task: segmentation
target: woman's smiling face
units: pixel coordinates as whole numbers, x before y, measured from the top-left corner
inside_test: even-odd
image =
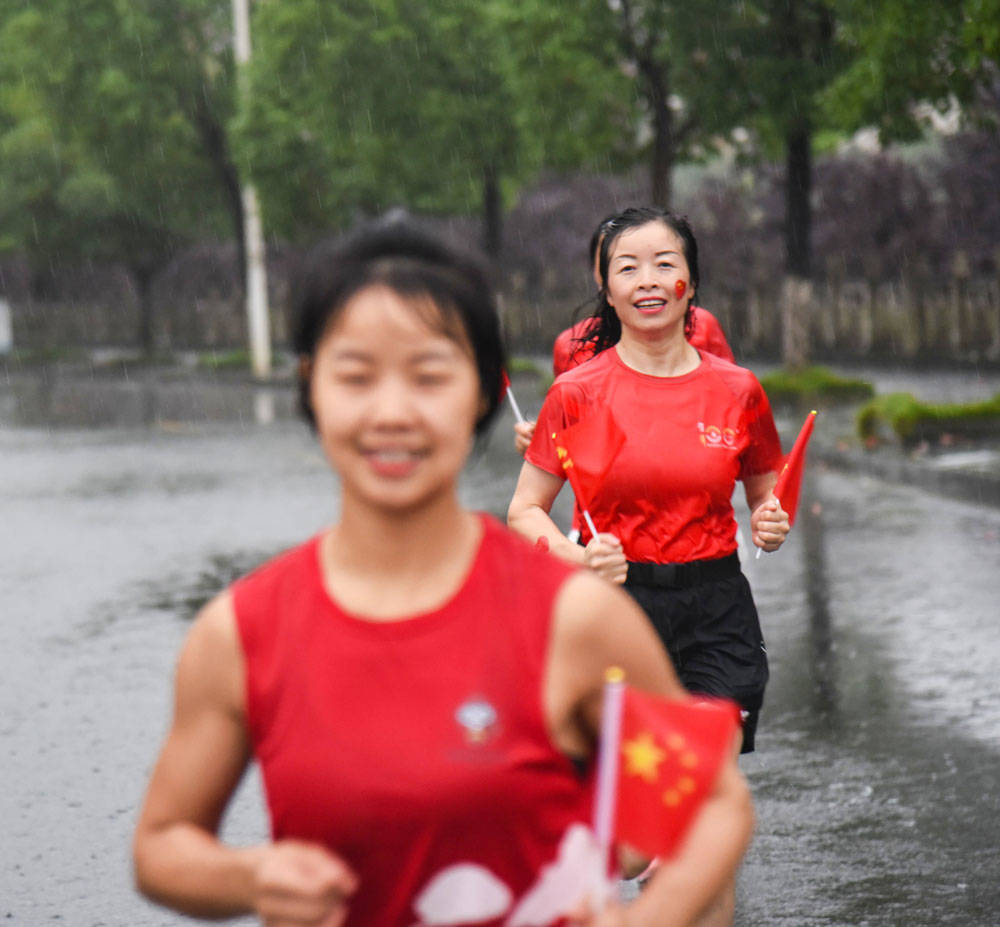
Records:
[[[465,337],[449,331],[443,312],[428,299],[404,298],[385,285],[370,285],[352,296],[317,344],[310,375],[310,395],[322,448],[339,476],[344,496],[377,508],[397,510],[416,508],[445,492],[453,491],[470,449],[476,421],[482,407],[479,376]]]
[[[687,308],[694,296],[688,264],[680,236],[663,222],[655,220],[620,233],[612,244],[608,263],[607,300],[618,316],[624,328],[647,332],[679,326],[682,332]]]

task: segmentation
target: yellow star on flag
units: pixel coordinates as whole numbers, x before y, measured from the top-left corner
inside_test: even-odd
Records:
[[[633,739],[622,743],[622,751],[625,757],[627,774],[641,777],[648,782],[656,782],[659,775],[659,767],[666,757],[666,753],[658,747],[655,740],[651,734],[644,731]]]

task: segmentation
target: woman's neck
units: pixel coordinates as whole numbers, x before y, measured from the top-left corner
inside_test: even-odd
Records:
[[[372,508],[349,498],[343,500],[341,520],[323,539],[322,560],[327,587],[336,600],[347,610],[373,619],[392,620],[431,610],[447,601],[458,589],[474,558],[482,528],[478,518],[461,507],[453,492],[415,511],[396,513]]]
[[[618,355],[624,364],[635,371],[652,376],[669,377],[682,376],[695,370],[701,363],[700,355],[685,338],[682,328],[658,335],[644,336],[624,327],[621,338],[616,346]]]

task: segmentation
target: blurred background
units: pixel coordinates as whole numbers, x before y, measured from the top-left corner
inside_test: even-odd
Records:
[[[797,366],[816,359],[964,364],[1000,362],[1000,0],[928,3],[911,0],[448,0],[231,0],[0,0],[0,350],[10,363],[116,354],[168,361],[179,352],[207,352],[266,377],[287,345],[287,285],[308,253],[362,218],[402,209],[460,241],[480,244],[496,266],[510,341],[517,352],[544,352],[592,290],[586,263],[587,239],[600,218],[627,205],[653,201],[690,216],[702,247],[701,302],[718,316],[738,358],[766,358]]]

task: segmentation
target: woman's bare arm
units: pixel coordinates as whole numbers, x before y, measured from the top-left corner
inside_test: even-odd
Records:
[[[289,841],[246,848],[229,847],[215,836],[223,813],[249,761],[243,688],[244,671],[230,595],[222,594],[207,605],[196,620],[182,649],[176,673],[174,717],[152,775],[135,833],[133,848],[136,884],[152,900],[194,916],[217,918],[255,912],[276,927],[300,916],[302,923],[318,923],[337,911],[354,888],[354,877],[345,865],[321,847]]]
[[[569,540],[559,529],[549,515],[553,503],[565,481],[530,463],[525,460],[508,511],[508,525],[533,543],[544,537],[552,554],[576,565],[584,565],[611,582],[624,583],[627,566],[621,543],[614,535],[603,533],[592,539],[585,548]]]

